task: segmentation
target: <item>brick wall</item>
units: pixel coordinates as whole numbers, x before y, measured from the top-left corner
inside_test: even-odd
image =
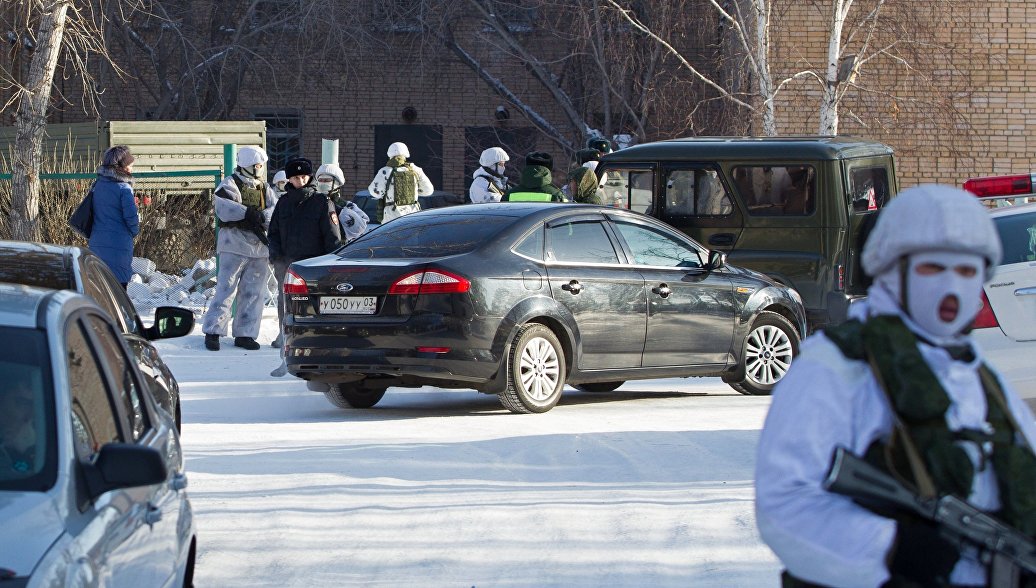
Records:
[[[924,37],[930,42],[915,53],[905,51],[914,70],[892,59],[876,58],[862,70],[859,83],[868,90],[851,93],[842,108],[840,132],[881,140],[896,149],[898,172],[902,187],[925,182],[960,184],[968,177],[1031,172],[1036,154],[1036,95],[1028,90],[1036,81],[1036,4],[1020,0],[980,0],[964,2],[899,1],[886,3],[886,22],[876,40],[879,46],[899,38]],[[777,30],[775,70],[787,75],[803,67],[822,64],[826,60],[828,17],[815,3],[795,3],[782,28]],[[794,82],[778,103],[782,134],[817,133],[819,90],[812,81]]]

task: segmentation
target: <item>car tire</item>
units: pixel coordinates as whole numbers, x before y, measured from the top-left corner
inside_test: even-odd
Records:
[[[587,383],[572,385],[575,389],[586,392],[599,393],[611,392],[622,386],[626,382],[622,381],[618,381],[616,382],[599,382]]]
[[[543,324],[531,323],[523,326],[518,330],[512,343],[507,358],[507,384],[505,390],[499,394],[500,402],[510,411],[516,413],[540,413],[547,412],[557,404],[562,392],[566,375],[566,365],[562,346],[553,332]]]
[[[386,388],[374,389],[365,389],[355,385],[347,384],[329,384],[327,389],[323,392],[328,401],[338,408],[347,409],[364,409],[373,407],[380,401],[386,392]]]
[[[744,341],[741,358],[744,366],[744,378],[738,382],[728,382],[730,386],[742,394],[751,395],[770,395],[779,381],[783,378],[799,350],[800,337],[794,326],[784,317],[776,313],[764,311],[754,321]]]

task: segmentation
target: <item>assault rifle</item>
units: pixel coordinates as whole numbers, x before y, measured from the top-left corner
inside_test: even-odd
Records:
[[[1036,541],[966,502],[953,496],[925,499],[917,496],[894,478],[839,446],[834,453],[830,469],[823,483],[827,490],[854,498],[864,502],[909,511],[935,523],[943,536],[954,542],[967,542],[983,549],[992,556],[990,586],[994,588],[1017,587],[1020,581],[1019,569],[1036,575]]]

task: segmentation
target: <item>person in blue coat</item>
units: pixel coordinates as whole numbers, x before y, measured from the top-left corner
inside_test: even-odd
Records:
[[[107,264],[124,289],[132,276],[133,239],[139,232],[139,217],[132,186],[132,167],[135,159],[126,145],[118,145],[106,150],[93,189],[94,219],[88,247]]]

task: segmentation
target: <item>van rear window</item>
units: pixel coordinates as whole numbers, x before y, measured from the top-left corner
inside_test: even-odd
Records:
[[[786,166],[740,166],[732,168],[732,174],[736,187],[749,214],[755,216],[803,216],[812,214],[815,210],[816,174],[813,166],[799,165]]]
[[[863,213],[880,209],[889,201],[890,193],[888,170],[884,167],[868,167],[851,169],[849,174],[851,203],[853,212],[858,213]]]

